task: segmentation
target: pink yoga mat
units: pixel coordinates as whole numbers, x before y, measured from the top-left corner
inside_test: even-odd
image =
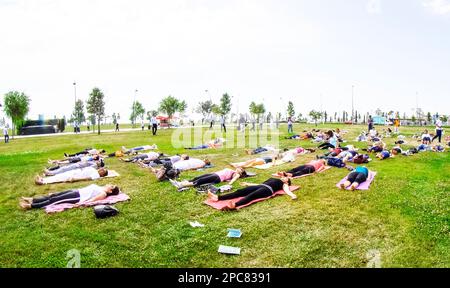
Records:
[[[241,198],[237,198],[232,200],[228,200],[215,202],[210,200],[209,199],[204,202],[204,204],[208,205],[218,210],[222,210],[225,206],[226,207],[229,202],[230,201],[234,201],[232,202],[236,203],[242,199],[244,198],[242,196]],[[237,208],[238,210],[249,206],[253,204],[273,198],[277,196],[284,195],[285,195],[285,191],[281,190],[273,194],[272,196],[265,198],[258,199],[251,202],[246,205],[238,207]],[[293,192],[299,189],[301,187],[297,186],[291,186],[290,189]]]
[[[369,176],[367,180],[363,183],[361,183],[357,189],[358,190],[369,190],[371,184],[374,180],[374,179],[377,174],[377,172],[375,172],[369,171]],[[347,181],[347,177],[346,177],[340,181],[336,186],[336,187],[340,188],[340,185],[346,182]],[[351,190],[350,187],[346,189],[349,190]]]
[[[94,202],[85,205],[81,205],[84,207],[88,207],[100,205],[109,205],[113,204],[130,200],[129,196],[123,193],[118,194],[120,195],[110,196],[106,198],[106,199]],[[45,210],[47,214],[62,212],[66,210],[74,208],[74,204],[63,203],[63,204],[50,205],[50,206],[45,207]]]
[[[296,177],[291,178],[293,179],[297,179],[307,177],[318,173],[311,173],[313,174],[308,174]],[[326,166],[325,169],[320,172],[319,173],[319,174],[328,170],[332,168],[331,166]],[[281,178],[280,176],[276,174],[272,174],[273,177]]]

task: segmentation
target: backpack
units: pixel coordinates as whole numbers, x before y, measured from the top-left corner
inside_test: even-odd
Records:
[[[328,161],[328,166],[336,167],[341,168],[345,167],[346,165],[341,159],[335,158],[329,158]]]
[[[115,216],[119,213],[119,210],[116,208],[112,206],[103,205],[99,205],[99,206],[94,207],[94,213],[97,219],[102,219],[110,217]]]

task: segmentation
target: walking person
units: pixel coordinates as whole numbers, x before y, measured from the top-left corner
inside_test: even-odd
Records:
[[[142,131],[144,131],[145,125],[144,121],[142,119],[141,123],[141,127]]]
[[[225,120],[225,116],[222,116],[221,119],[221,132],[222,130],[223,129],[225,133],[227,132],[226,127]]]
[[[115,132],[119,132],[120,131],[119,127],[119,123],[117,122],[115,126]]]
[[[157,133],[158,127],[158,122],[155,116],[153,116],[151,117],[152,133],[154,137]]]
[[[371,115],[369,115],[368,122],[368,129],[369,133],[373,128],[374,126],[374,122],[373,119]]]
[[[432,141],[433,143],[435,139],[438,138],[439,142],[440,143],[441,143],[442,137],[442,133],[443,129],[442,127],[443,123],[442,123],[441,119],[437,119],[436,124],[436,134],[433,138]]]
[[[7,127],[5,126],[3,129],[4,139],[5,143],[9,143],[9,132]]]
[[[210,121],[210,127],[209,128],[210,130],[213,129],[214,120],[212,118]]]
[[[289,134],[293,134],[294,133],[293,128],[293,122],[291,117],[289,117],[288,120],[288,132]]]

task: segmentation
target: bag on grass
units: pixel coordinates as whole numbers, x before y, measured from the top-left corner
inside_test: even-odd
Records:
[[[115,216],[119,213],[119,210],[116,208],[112,206],[104,205],[100,205],[95,207],[94,206],[94,211],[95,215],[98,219],[102,219],[110,217]]]
[[[341,168],[345,167],[346,165],[341,159],[335,158],[329,158],[328,161],[328,166],[336,167]]]

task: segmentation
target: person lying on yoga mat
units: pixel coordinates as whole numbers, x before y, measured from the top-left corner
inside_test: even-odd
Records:
[[[206,166],[211,165],[211,162],[207,159],[202,160],[194,158],[189,158],[188,160],[184,160],[173,163],[175,164],[167,163],[164,167],[157,169],[152,167],[148,167],[156,176],[160,181],[168,179],[173,179],[177,177],[182,171],[195,170],[200,169]]]
[[[217,139],[212,140],[205,144],[189,148],[185,148],[185,149],[190,150],[197,150],[210,149],[214,149],[222,147],[224,142],[225,142],[225,139],[221,138],[217,138]]]
[[[283,177],[288,177],[293,178],[302,176],[312,174],[316,172],[318,173],[322,171],[326,168],[326,160],[322,159],[318,160],[313,160],[304,165],[299,166],[295,168],[285,172],[283,171],[276,173],[278,176]]]
[[[378,153],[383,151],[384,150],[385,150],[387,145],[385,143],[381,141],[378,141],[374,143],[373,146],[372,146],[367,149],[361,149],[364,151],[366,150],[367,152],[374,153]]]
[[[354,158],[359,155],[357,151],[353,150],[346,150],[348,151],[343,151],[339,154],[336,157],[336,158],[341,159],[344,163],[351,162],[353,159]]]
[[[274,161],[274,157],[271,157],[267,156],[269,157],[264,157],[252,159],[246,161],[242,163],[235,163],[231,165],[235,168],[249,168],[257,166],[265,165],[266,164],[273,163]]]
[[[97,155],[101,155],[105,153],[106,153],[106,151],[102,149],[103,150],[91,149],[86,149],[82,151],[74,154],[63,153],[66,158],[73,157],[81,156],[86,155],[92,155],[90,156]]]
[[[239,179],[244,178],[248,175],[245,170],[241,168],[236,168],[238,169],[234,170],[227,168],[220,171],[214,173],[201,175],[189,181],[184,181],[180,182],[173,180],[169,179],[170,181],[176,188],[181,189],[189,187],[198,187],[207,184],[220,184],[218,183],[229,181],[228,185],[231,185]]]
[[[394,157],[394,155],[392,155],[389,151],[385,150],[381,152],[376,154],[376,157],[381,160],[383,160]]]
[[[282,190],[294,200],[298,197],[290,191],[291,181],[289,177],[284,177],[280,179],[271,178],[260,184],[247,183],[245,182],[240,184],[246,187],[229,194],[219,196],[214,194],[210,190],[208,193],[208,198],[214,202],[228,200],[244,197],[236,203],[229,201],[228,205],[222,210],[235,210],[241,206],[245,206],[253,201],[270,197],[275,193]]]
[[[277,149],[271,145],[267,145],[263,147],[259,147],[255,149],[246,149],[245,152],[249,155],[261,154],[267,152],[275,152],[275,153],[279,151],[279,149]]]
[[[158,148],[156,144],[152,145],[148,145],[136,147],[129,149],[127,149],[124,145],[121,149],[122,152],[126,155],[132,154],[136,154],[139,152],[151,150],[157,150]]]
[[[41,208],[54,204],[61,204],[66,203],[71,204],[75,204],[75,206],[79,206],[87,204],[94,202],[103,200],[110,196],[118,195],[120,191],[119,187],[112,185],[107,185],[102,187],[95,185],[91,185],[84,188],[65,191],[63,192],[55,193],[40,197],[32,198],[22,197],[20,203],[21,208],[25,210]]]
[[[89,180],[94,180],[108,176],[109,171],[103,168],[98,169],[91,167],[86,168],[73,170],[45,178],[38,176],[35,179],[35,183],[38,185],[43,185],[49,183],[58,183],[75,182]]]
[[[63,165],[67,165],[75,163],[84,162],[94,161],[98,161],[101,159],[99,155],[95,155],[91,156],[87,156],[71,157],[61,160],[53,160],[49,159],[48,162],[50,164]]]
[[[55,175],[74,170],[79,169],[87,168],[88,167],[98,168],[102,168],[106,165],[105,164],[101,158],[100,161],[94,161],[80,162],[72,164],[65,166],[55,166],[44,170],[44,175],[47,176],[55,176]]]
[[[292,140],[304,140],[313,139],[314,136],[313,133],[309,132],[305,132],[305,133],[299,135],[295,135],[287,137],[285,137],[285,139]]]
[[[365,167],[361,166],[357,166],[354,171],[347,176],[347,180],[346,182],[341,184],[340,187],[341,189],[345,189],[351,186],[351,190],[356,190],[359,186],[359,185],[363,183],[367,180],[369,175],[369,170]]]
[[[147,153],[140,154],[131,158],[123,159],[125,158],[120,158],[120,160],[126,162],[130,162],[147,161],[152,161],[156,160],[164,155],[163,153],[151,152]]]
[[[161,158],[154,160],[150,160],[152,161],[147,160],[139,161],[138,164],[142,167],[144,168],[153,167],[160,165],[168,165],[173,164],[179,161],[189,160],[189,156],[187,154],[183,154],[181,155],[177,155],[165,158]]]
[[[343,150],[340,148],[328,148],[329,152],[328,152],[321,156],[317,155],[316,156],[317,159],[326,159],[331,157],[335,157],[342,153]]]
[[[339,143],[337,138],[334,134],[334,132],[330,130],[326,132],[327,139],[325,143],[320,144],[318,147],[320,149],[337,148],[339,147]]]

